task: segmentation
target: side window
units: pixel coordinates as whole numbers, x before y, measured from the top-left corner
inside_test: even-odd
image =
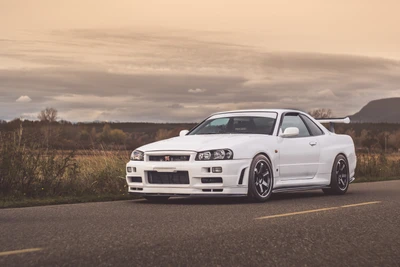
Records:
[[[288,114],[284,117],[281,128],[283,133],[287,127],[297,127],[299,130],[299,135],[296,137],[305,137],[310,136],[310,134],[306,126],[303,121],[298,114]]]
[[[300,115],[302,119],[303,119],[306,124],[308,128],[311,132],[312,135],[315,136],[323,135],[324,133],[313,121],[306,116],[302,115]]]
[[[227,124],[229,120],[229,118],[218,118],[220,119],[216,119],[210,122],[209,125],[212,126],[223,126]]]

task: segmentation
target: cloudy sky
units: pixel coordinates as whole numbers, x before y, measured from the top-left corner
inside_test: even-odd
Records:
[[[337,116],[352,114],[372,99],[400,96],[400,1],[396,0],[250,0],[242,1],[206,0],[198,1],[176,0],[36,0],[0,0],[0,119],[8,120],[17,117],[32,119],[43,107],[54,107],[59,110],[61,118],[74,121],[110,120],[129,121],[197,121],[212,112],[241,108],[263,108],[288,107],[309,110],[317,108],[331,108]]]

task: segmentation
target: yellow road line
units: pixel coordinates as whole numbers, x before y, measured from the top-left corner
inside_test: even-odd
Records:
[[[41,248],[32,248],[30,249],[17,250],[11,251],[0,252],[0,256],[5,256],[19,254],[34,252],[40,251],[43,249]]]
[[[340,207],[342,208],[355,207],[359,206],[368,205],[381,203],[381,201],[372,201],[374,202],[369,202],[354,204],[346,205]]]
[[[266,219],[282,217],[298,215],[302,214],[313,213],[318,212],[332,210],[340,208],[338,207],[333,207],[329,208],[326,208],[311,210],[297,212],[289,213],[274,215],[267,216],[256,218],[257,219]]]
[[[260,217],[256,218],[258,220],[265,219],[269,219],[283,217],[299,215],[304,214],[320,212],[324,211],[335,210],[342,208],[356,207],[359,206],[377,204],[382,202],[380,201],[374,201],[372,202],[366,202],[362,203],[352,204],[341,206],[324,208],[311,210],[302,211],[289,213],[273,215]]]

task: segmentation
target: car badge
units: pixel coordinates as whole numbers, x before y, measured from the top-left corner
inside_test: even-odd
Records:
[[[164,159],[166,161],[170,161],[170,156],[165,156]]]

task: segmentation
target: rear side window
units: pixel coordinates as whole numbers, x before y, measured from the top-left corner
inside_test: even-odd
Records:
[[[325,134],[324,133],[313,121],[306,116],[302,115],[300,115],[301,117],[304,121],[310,131],[313,136],[317,136]]]

